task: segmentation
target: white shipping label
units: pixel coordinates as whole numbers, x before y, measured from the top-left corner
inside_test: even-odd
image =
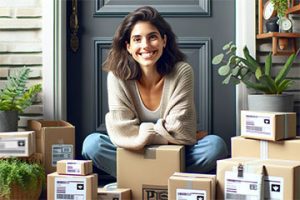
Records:
[[[265,193],[264,197],[266,198],[264,199],[277,200],[283,200],[284,188],[284,182],[282,177],[266,176],[264,180]]]
[[[271,117],[267,116],[248,115],[246,115],[246,117],[245,132],[248,134],[254,134],[252,135],[259,134],[269,136],[273,135],[272,134],[272,130]]]
[[[52,146],[52,162],[51,162],[53,167],[55,167],[57,163],[57,161],[62,160],[74,159],[73,158],[73,145],[67,144],[55,144],[53,145]]]
[[[66,163],[67,174],[81,174],[81,163],[84,163],[79,161],[75,162],[70,162],[72,161]]]
[[[28,155],[28,138],[26,137],[22,138],[22,137],[18,138],[4,138],[0,139],[0,155],[13,156],[21,156]]]
[[[243,177],[239,177],[237,176],[237,172],[230,171],[226,171],[225,174],[225,192],[224,190],[225,195],[225,199],[231,199],[252,200],[260,200],[262,196],[261,186],[262,180],[262,175],[257,174],[253,173],[249,173],[243,172]]]
[[[207,199],[207,195],[205,190],[201,190],[187,189],[176,189],[176,200],[205,200]]]
[[[86,179],[82,178],[75,178],[71,177],[65,178],[55,177],[55,189],[54,187],[55,193],[55,199],[58,200],[72,199],[81,200],[86,200]]]

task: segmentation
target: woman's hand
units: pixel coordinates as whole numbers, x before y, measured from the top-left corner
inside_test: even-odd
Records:
[[[197,131],[196,135],[196,139],[199,140],[200,140],[205,137],[208,133],[207,131]]]

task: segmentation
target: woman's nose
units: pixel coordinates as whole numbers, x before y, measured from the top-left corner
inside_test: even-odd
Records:
[[[142,47],[147,47],[149,44],[149,42],[147,38],[143,38],[141,44]]]

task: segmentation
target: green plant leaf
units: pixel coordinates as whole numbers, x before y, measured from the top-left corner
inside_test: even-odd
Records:
[[[258,67],[255,72],[255,75],[256,79],[260,80],[258,79],[260,79],[262,75],[262,71],[260,67]]]
[[[222,84],[229,84],[230,82],[231,76],[233,75],[229,74],[223,81]]]
[[[236,66],[233,70],[232,68],[232,72],[231,72],[233,76],[238,76],[239,73],[241,69],[239,68],[241,67]]]
[[[218,74],[222,76],[225,76],[229,74],[231,69],[230,66],[226,65],[221,66],[218,70]]]
[[[266,58],[265,63],[265,73],[264,74],[268,76],[271,74],[272,60],[272,55],[270,52]]]
[[[284,91],[290,87],[294,84],[294,81],[289,79],[286,79],[282,81],[277,87],[277,94],[280,94]]]
[[[296,54],[291,54],[284,65],[279,72],[275,78],[275,81],[277,85],[280,85],[281,81],[283,81],[290,70],[293,63],[296,57]]]
[[[268,87],[268,91],[267,92],[265,91],[267,94],[276,94],[277,92],[277,87],[274,80],[269,76],[264,75],[262,76],[261,76],[260,80],[261,84],[265,86],[267,89]]]
[[[218,55],[213,58],[212,63],[213,65],[217,65],[221,63],[224,57],[224,54],[222,53]]]
[[[233,43],[233,41],[230,41],[230,42],[224,45],[222,49],[225,51],[229,49],[230,49],[230,48]]]

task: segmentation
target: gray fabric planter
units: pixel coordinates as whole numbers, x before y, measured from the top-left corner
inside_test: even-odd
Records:
[[[248,109],[252,111],[261,111],[280,112],[293,112],[294,108],[293,95],[291,94],[274,95],[258,94],[249,94],[248,97]]]
[[[18,111],[0,111],[0,132],[8,132],[17,131],[18,127]]]

